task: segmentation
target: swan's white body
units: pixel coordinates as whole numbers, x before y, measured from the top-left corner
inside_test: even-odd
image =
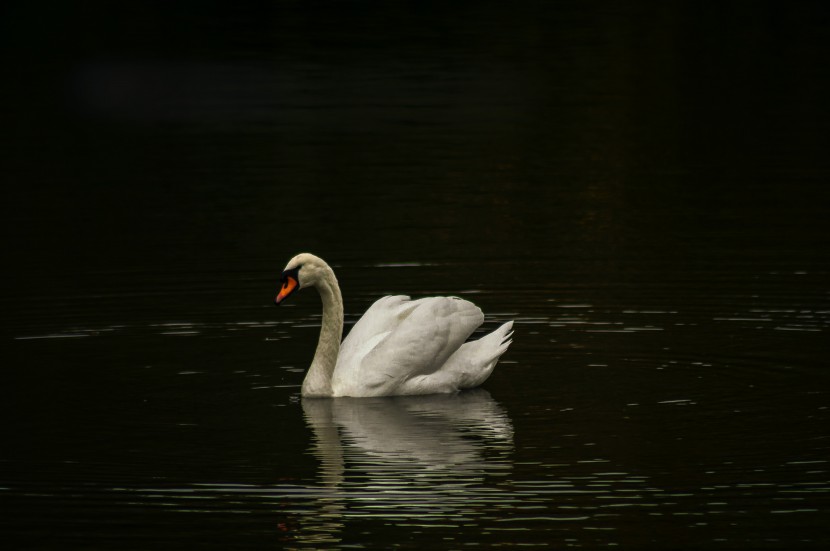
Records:
[[[481,310],[470,302],[456,297],[431,297],[413,301],[407,296],[387,296],[376,301],[356,324],[341,344],[343,324],[343,305],[339,287],[333,271],[322,259],[306,252],[293,258],[286,267],[283,278],[288,282],[277,298],[277,304],[296,288],[312,286],[318,290],[323,304],[322,327],[315,355],[302,386],[302,396],[307,397],[361,397],[449,393],[478,386],[488,378],[500,357],[510,344],[512,321],[506,323],[491,333],[475,341],[464,342],[484,320]]]

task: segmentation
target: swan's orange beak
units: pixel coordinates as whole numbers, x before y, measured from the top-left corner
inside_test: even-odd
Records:
[[[296,279],[289,276],[283,284],[283,285],[275,299],[275,304],[279,305],[281,302],[298,288],[298,283]]]

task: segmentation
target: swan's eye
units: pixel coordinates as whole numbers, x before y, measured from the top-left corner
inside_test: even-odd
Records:
[[[294,268],[286,270],[281,274],[280,281],[283,284],[285,284],[289,278],[293,278],[295,281],[299,282],[299,272],[302,267],[302,264]]]

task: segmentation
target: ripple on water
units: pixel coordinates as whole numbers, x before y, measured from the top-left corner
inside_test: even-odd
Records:
[[[690,301],[667,287],[640,300],[608,298],[608,294],[585,286],[561,299],[516,296],[515,304],[487,309],[484,330],[508,319],[515,320],[516,339],[487,386],[501,402],[475,393],[436,400],[329,401],[318,408],[297,398],[303,373],[315,341],[321,316],[298,309],[284,318],[250,315],[226,321],[156,320],[133,324],[67,325],[64,329],[23,333],[16,337],[25,347],[96,340],[116,345],[134,338],[159,340],[162,360],[172,351],[184,356],[152,370],[166,373],[122,379],[142,382],[141,401],[122,401],[135,411],[121,417],[121,425],[152,427],[153,438],[186,439],[199,453],[211,454],[251,424],[250,410],[226,432],[214,432],[222,424],[207,413],[195,418],[189,408],[205,396],[222,395],[216,417],[232,419],[232,409],[261,404],[255,413],[285,412],[247,435],[257,442],[265,432],[276,442],[293,433],[294,453],[270,450],[253,471],[260,444],[247,443],[222,465],[229,475],[201,473],[213,462],[182,451],[187,473],[158,476],[171,461],[158,446],[142,453],[142,441],[122,443],[127,459],[88,471],[84,484],[3,484],[4,492],[70,511],[69,496],[85,496],[71,505],[117,523],[116,511],[135,510],[220,519],[222,514],[254,518],[259,524],[280,525],[293,545],[336,546],[353,542],[349,535],[381,526],[403,527],[447,538],[503,533],[530,545],[602,546],[630,542],[627,533],[639,530],[665,542],[678,534],[698,534],[696,542],[731,545],[729,536],[740,531],[743,544],[781,533],[769,526],[806,527],[802,541],[817,542],[815,527],[830,508],[826,386],[817,383],[825,366],[813,353],[830,319],[830,310],[789,296],[766,302],[737,294]],[[224,361],[210,344],[233,336],[234,361]],[[265,347],[240,360],[238,343]],[[154,471],[125,477],[125,465],[135,474],[154,458]],[[482,306],[493,297],[481,291]],[[156,425],[143,418],[153,412]],[[348,325],[360,317],[349,314]]]

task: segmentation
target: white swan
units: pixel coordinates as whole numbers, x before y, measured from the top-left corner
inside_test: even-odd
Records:
[[[315,354],[302,386],[302,397],[359,397],[448,393],[478,386],[486,380],[511,342],[512,321],[506,323],[491,333],[475,341],[464,342],[483,321],[484,317],[480,309],[470,302],[456,297],[431,297],[413,301],[408,296],[387,296],[376,301],[356,324],[341,344],[344,320],[342,297],[333,270],[320,258],[308,253],[302,253],[289,260],[281,277],[282,286],[275,300],[279,304],[298,289],[315,286],[321,296],[323,307],[322,326]]]

